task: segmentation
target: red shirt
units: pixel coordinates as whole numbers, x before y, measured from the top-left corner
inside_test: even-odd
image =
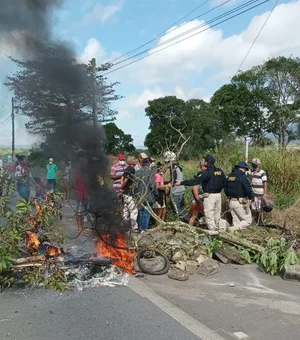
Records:
[[[88,197],[87,178],[86,174],[83,172],[80,166],[77,166],[75,170],[76,191],[76,199],[79,200],[87,199]]]

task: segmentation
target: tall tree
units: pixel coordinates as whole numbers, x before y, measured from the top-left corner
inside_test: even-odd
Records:
[[[272,99],[268,90],[265,86],[266,80],[266,76],[261,66],[258,66],[239,74],[233,78],[231,83],[222,86],[213,96],[211,102],[214,108],[219,112],[222,122],[223,128],[229,131],[239,137],[251,137],[254,141],[263,143],[265,134],[269,129],[269,123],[268,121],[270,116],[269,109],[272,104]]]
[[[174,129],[184,129],[186,125],[185,108],[185,102],[175,96],[166,96],[166,97],[155,99],[148,102],[148,105],[145,110],[147,116],[150,120],[150,133],[146,136],[145,143],[151,154],[158,154],[166,150],[175,148],[178,141],[179,136]]]
[[[125,134],[124,131],[117,127],[116,124],[111,122],[112,123],[108,123],[103,126],[106,134],[105,152],[108,154],[112,154],[115,155],[119,153],[130,152],[136,151],[135,150],[135,148],[133,144],[132,145],[133,140],[130,134]]]
[[[267,89],[269,90],[273,100],[272,104],[270,108],[271,114],[270,119],[271,125],[270,129],[278,138],[279,144],[283,149],[292,140],[298,137],[296,125],[300,123],[300,58],[293,58],[279,57],[277,58],[271,59],[264,64],[263,69],[267,77]]]
[[[66,59],[60,59],[58,63],[56,58],[63,58],[55,55],[55,51],[50,50],[45,53],[38,60],[21,60],[10,58],[19,68],[19,71],[9,78],[6,84],[10,90],[14,92],[17,107],[20,113],[29,117],[29,121],[26,126],[30,133],[42,135],[48,135],[55,132],[73,117],[77,117],[78,122],[92,120],[93,86],[93,81],[91,63],[87,65],[83,64],[78,64],[72,59],[66,57]],[[106,84],[106,80],[100,73],[110,68],[110,63],[97,68],[96,82],[97,94],[97,101],[99,109],[98,116],[100,122],[109,122],[115,119],[116,112],[110,109],[109,104],[112,100],[116,100],[120,97],[115,94],[115,86],[118,83]],[[59,81],[51,78],[51,70],[56,67],[56,74],[58,65],[61,69],[61,78],[65,77],[64,68],[73,69],[73,73],[76,77],[80,76],[82,80],[83,86],[76,87],[70,78],[69,82]],[[69,76],[72,72],[68,72]]]
[[[209,149],[215,148],[218,144],[224,140],[226,135],[228,135],[228,131],[224,131],[220,125],[220,115],[212,110],[211,106],[203,100],[197,99],[193,99],[186,102],[173,96],[168,96],[163,98],[159,98],[148,102],[148,106],[145,110],[147,115],[150,119],[150,131],[145,140],[145,144],[152,154],[159,154],[166,150],[170,150],[180,154],[182,158],[200,157],[199,155]]]

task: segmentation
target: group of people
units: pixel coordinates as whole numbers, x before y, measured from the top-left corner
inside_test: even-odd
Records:
[[[53,158],[49,158],[48,162],[46,165],[46,181],[42,178],[38,177],[32,175],[31,168],[28,158],[24,155],[16,155],[16,162],[14,162],[10,154],[6,162],[0,161],[0,170],[6,170],[14,179],[15,177],[17,191],[20,197],[28,200],[30,196],[31,188],[32,183],[35,187],[35,198],[44,198],[47,190],[50,191],[56,189],[56,183],[58,168],[54,162]],[[64,200],[69,200],[70,189],[71,171],[71,162],[70,161],[66,162],[60,162],[63,169],[62,178],[62,186],[64,190]]]
[[[182,166],[177,162],[175,152],[164,152],[164,164],[157,162],[154,157],[149,157],[144,153],[140,153],[138,159],[133,156],[118,155],[118,162],[111,167],[111,177],[114,182],[113,186],[123,203],[123,217],[131,221],[132,230],[136,232],[148,230],[152,210],[157,215],[157,219],[166,220],[166,199],[170,196],[171,205],[176,214],[185,222],[193,225],[200,216],[200,224],[206,224],[210,235],[217,235],[222,229],[232,232],[245,229],[252,224],[253,215],[257,220],[263,211],[271,211],[274,205],[267,192],[267,173],[261,169],[261,161],[257,158],[253,158],[251,170],[245,161],[241,161],[233,167],[232,171],[227,177],[223,170],[215,165],[215,159],[212,155],[208,155],[199,162],[200,170],[194,179],[184,180]],[[226,194],[228,207],[232,217],[231,223],[221,218],[222,206],[222,191]],[[193,198],[190,217],[184,206],[185,186],[191,187]],[[169,171],[168,182],[164,177],[167,171]]]
[[[231,232],[244,229],[251,225],[253,216],[259,218],[262,211],[271,211],[274,205],[267,192],[268,182],[266,172],[261,169],[261,161],[257,158],[253,158],[251,171],[245,161],[241,161],[233,167],[232,172],[226,177],[223,170],[215,165],[215,159],[212,155],[208,155],[199,162],[199,171],[193,179],[183,180],[183,168],[176,159],[176,154],[168,151],[164,153],[163,163],[157,162],[155,157],[149,157],[144,153],[140,153],[137,159],[133,156],[118,155],[117,162],[112,166],[110,175],[113,182],[113,187],[122,203],[122,213],[124,218],[130,220],[132,231],[137,232],[144,231],[149,228],[151,214],[156,213],[155,221],[166,220],[167,199],[169,199],[174,212],[185,222],[193,225],[197,219],[200,224],[206,224],[210,235],[218,234],[222,230],[226,229]],[[58,170],[53,158],[49,158],[46,168],[46,174],[47,182],[40,178],[31,176],[30,165],[26,156],[17,156],[16,166],[12,167],[12,158],[6,163],[11,165],[7,170],[15,175],[17,191],[22,198],[29,199],[30,193],[30,183],[34,182],[36,190],[35,198],[44,197],[47,190],[55,190]],[[79,231],[84,230],[84,223],[87,218],[87,212],[88,190],[87,186],[85,157],[81,157],[75,171],[75,181],[77,208],[76,217]],[[64,191],[64,200],[68,201],[70,196],[71,176],[72,169],[71,161],[62,162],[62,187]],[[221,218],[222,204],[222,191],[224,191],[233,221],[229,224],[226,220]],[[186,185],[192,188],[191,216],[185,208],[184,199]],[[168,171],[167,181],[165,177]]]

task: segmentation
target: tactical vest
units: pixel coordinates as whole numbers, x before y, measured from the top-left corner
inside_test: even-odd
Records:
[[[242,176],[246,176],[243,172],[239,170],[240,171],[235,171],[229,174],[227,178],[227,196],[233,198],[242,198],[246,197],[246,196],[243,189],[242,182],[241,180]]]
[[[222,169],[211,166],[205,171],[209,172],[209,179],[202,183],[203,191],[205,193],[220,193],[224,188],[225,183],[226,179],[225,175]]]

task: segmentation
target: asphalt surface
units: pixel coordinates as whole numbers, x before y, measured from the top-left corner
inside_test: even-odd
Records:
[[[176,340],[194,340],[199,339],[173,319],[154,305],[148,299],[143,298],[126,287],[113,288],[105,287],[100,287],[96,289],[89,289],[81,292],[74,290],[70,292],[58,293],[42,289],[12,290],[5,291],[0,297],[0,340],[6,340],[10,339],[17,340],[80,340],[84,339],[89,340],[101,339],[110,340],[138,340],[142,339],[153,340],[165,340],[169,339]]]
[[[283,281],[279,276],[273,277],[258,270],[256,265],[237,266],[233,265],[221,265],[218,274],[208,277],[197,274],[191,275],[188,281],[182,282],[171,280],[166,275],[160,276],[146,276],[139,280],[168,301],[182,310],[226,339],[237,339],[235,333],[243,332],[249,340],[280,340],[284,339],[299,340],[300,322],[300,282]]]
[[[96,288],[86,288],[81,291],[74,289],[60,293],[40,288],[18,288],[6,289],[0,296],[0,340],[70,340],[93,340],[97,339],[114,340],[138,340],[142,339],[153,340],[165,340],[169,339],[176,340],[199,340],[199,336],[195,335],[185,327],[154,304],[147,298],[136,293],[128,287],[100,287]],[[67,247],[77,247],[86,251],[92,251],[94,247],[91,232],[87,235],[83,234],[77,237],[77,228],[72,207],[66,205],[63,222],[67,238]],[[13,201],[18,200],[17,196]]]
[[[237,335],[253,340],[298,340],[300,325],[300,298],[299,293],[300,283],[283,281],[280,277],[272,277],[257,270],[256,266],[221,265],[219,273],[210,277],[205,277],[198,274],[192,275],[188,281],[182,282],[171,280],[166,276],[147,276],[129,281],[129,287],[121,287],[115,288],[101,287],[79,291],[75,289],[61,293],[40,289],[9,289],[0,295],[0,339],[27,340],[48,340],[73,339],[138,340],[143,339],[154,340],[194,340],[239,339]],[[63,221],[67,238],[67,247],[77,247],[91,252],[94,248],[91,233],[77,236],[77,229],[72,207],[68,206],[64,208],[65,214]]]

